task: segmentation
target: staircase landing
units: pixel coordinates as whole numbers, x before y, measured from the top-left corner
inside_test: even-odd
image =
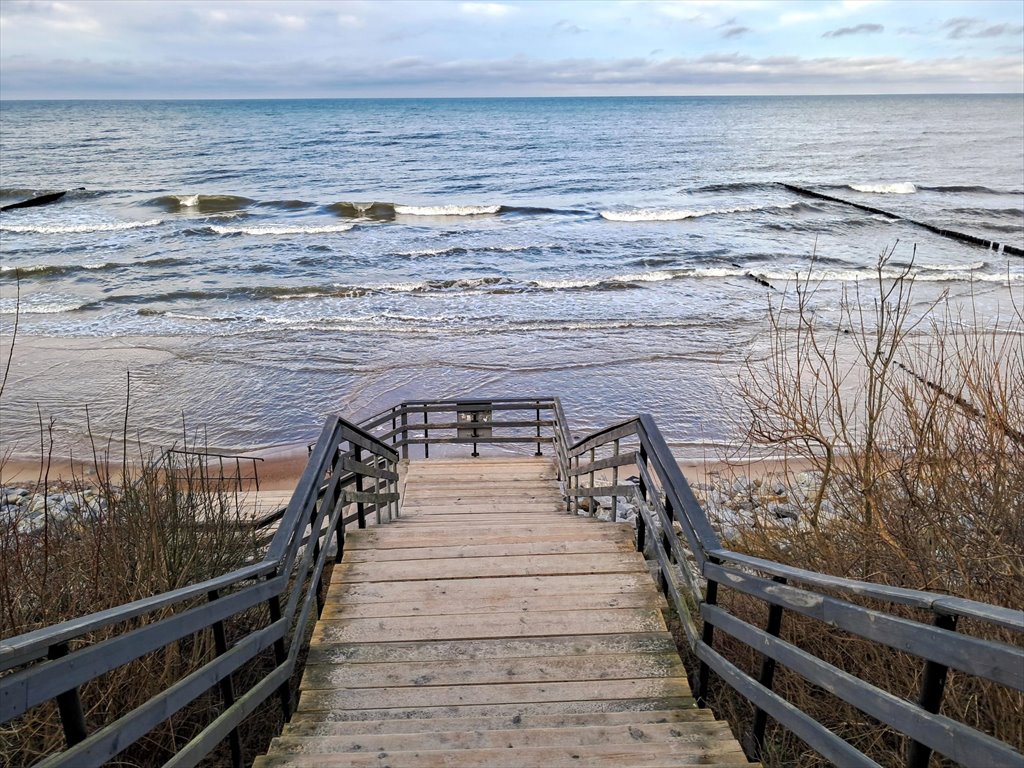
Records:
[[[347,533],[343,562],[335,568],[324,611],[313,634],[297,712],[256,767],[371,766],[514,766],[548,768],[563,766],[749,766],[727,725],[695,707],[677,651],[663,619],[664,599],[656,588],[643,557],[635,551],[631,526],[566,515],[549,459],[477,459],[413,461],[408,467],[401,518],[388,525]]]

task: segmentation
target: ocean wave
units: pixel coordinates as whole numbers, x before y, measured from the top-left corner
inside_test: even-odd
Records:
[[[173,257],[159,257],[132,262],[98,262],[78,264],[43,264],[19,266],[9,265],[0,266],[0,273],[7,273],[18,272],[21,277],[44,277],[72,275],[84,271],[88,272],[117,271],[126,269],[181,265],[190,263],[189,259]]]
[[[262,201],[255,204],[260,207],[266,207],[284,210],[301,210],[315,207],[315,203],[307,201],[295,199],[289,199],[285,200],[280,200]]]
[[[195,194],[191,195],[166,195],[151,199],[148,204],[159,207],[168,212],[188,212],[211,213],[241,210],[253,205],[256,201],[246,197],[231,195],[214,195]]]
[[[913,183],[907,182],[897,182],[899,183],[877,184],[852,184],[846,185],[852,190],[864,193],[883,194],[912,194],[917,192],[917,188]]]
[[[17,314],[21,315],[44,314],[57,314],[74,312],[91,307],[95,304],[91,302],[83,302],[66,297],[38,295],[28,300],[24,299],[19,302],[13,297],[0,299],[0,314]]]
[[[389,202],[360,202],[340,201],[324,207],[339,217],[381,220],[393,220],[396,214],[395,205]]]
[[[217,234],[226,235],[289,235],[312,234],[332,234],[350,231],[356,225],[350,224],[316,225],[302,225],[298,224],[290,225],[281,224],[275,225],[266,225],[234,226],[212,225],[205,229]]]
[[[0,231],[6,231],[14,233],[35,234],[70,234],[110,232],[155,227],[163,223],[162,219],[153,219],[148,221],[65,224],[37,224],[33,225],[11,224],[5,221],[0,224]]]
[[[402,215],[425,216],[473,216],[497,214],[501,209],[501,205],[462,205],[448,204],[450,205],[424,206],[394,205],[395,213]]]
[[[426,249],[395,252],[393,256],[405,258],[419,258],[464,255],[472,253],[536,253],[550,251],[558,251],[562,250],[561,246],[554,244],[538,244],[536,245],[482,246],[453,246],[445,248]]]
[[[994,195],[1018,195],[1022,194],[1022,190],[1000,190],[980,185],[939,185],[931,186],[919,185],[917,189],[922,190],[939,192],[991,194]]]
[[[600,216],[606,220],[620,222],[675,221],[714,215],[724,215],[765,210],[787,210],[799,207],[808,207],[807,204],[794,202],[785,204],[751,205],[722,208],[693,209],[653,208],[640,208],[617,210],[600,210]]]

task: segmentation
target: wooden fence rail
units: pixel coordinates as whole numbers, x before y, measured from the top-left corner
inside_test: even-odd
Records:
[[[949,669],[1017,691],[1024,691],[1024,649],[1020,645],[958,633],[958,619],[969,618],[978,626],[1024,634],[1024,612],[939,594],[837,577],[729,551],[723,547],[651,417],[645,414],[592,434],[571,446],[559,460],[569,511],[580,511],[583,499],[599,496],[611,497],[613,506],[629,502],[637,507],[637,547],[648,550],[659,565],[661,582],[676,609],[693,652],[701,662],[695,694],[705,703],[712,671],[754,706],[753,726],[745,741],[752,758],[763,749],[768,716],[793,733],[830,762],[844,766],[877,766],[875,761],[772,690],[776,665],[784,666],[810,683],[906,737],[909,745],[905,763],[912,768],[926,767],[933,751],[967,767],[1023,766],[1024,757],[1017,749],[964,723],[939,714]],[[920,690],[916,701],[906,700],[840,669],[779,637],[783,616],[787,611],[917,658],[921,663]],[[754,678],[715,649],[715,634],[722,633],[757,652],[762,658],[760,674]],[[768,621],[763,628],[755,626],[721,606],[726,590],[756,600],[767,606]],[[926,612],[932,621],[921,621],[863,605],[864,600]],[[627,465],[639,482],[624,488],[615,476]],[[597,472],[611,468],[616,475],[598,485]]]
[[[660,584],[669,597],[700,667],[694,692],[706,703],[712,672],[751,704],[755,712],[747,743],[752,757],[762,750],[769,717],[797,736],[826,759],[841,766],[876,766],[875,761],[773,690],[777,667],[782,666],[907,738],[907,766],[925,768],[933,750],[965,766],[1023,766],[1024,756],[1012,746],[939,713],[948,670],[1024,692],[1024,650],[1020,645],[966,634],[959,620],[1015,636],[1024,633],[1023,612],[944,595],[832,576],[734,552],[724,548],[650,415],[641,415],[573,441],[558,397],[403,402],[355,426],[339,418],[328,418],[288,507],[259,523],[279,523],[261,561],[207,581],[0,642],[0,721],[8,722],[45,701],[56,700],[69,748],[44,760],[46,766],[97,765],[113,757],[182,708],[213,689],[221,696],[222,707],[204,730],[182,747],[167,765],[193,766],[226,738],[240,763],[237,727],[267,698],[277,695],[286,714],[293,704],[289,684],[308,620],[322,607],[321,576],[333,537],[340,559],[346,524],[386,523],[399,514],[398,461],[415,453],[429,459],[431,446],[468,445],[476,456],[483,445],[553,452],[567,512],[593,511],[597,497],[610,497],[613,512],[622,504],[636,505],[636,545],[658,563]],[[205,631],[213,631],[217,656],[132,712],[89,733],[78,696],[79,686],[154,650]],[[921,663],[919,696],[909,702],[831,664],[780,637],[787,612],[914,657]],[[266,605],[270,621],[228,646],[224,623],[254,607]],[[260,654],[273,654],[273,668],[245,692],[235,691],[233,674]],[[724,635],[761,656],[759,674],[744,672],[715,638]],[[767,610],[767,623],[757,627],[728,609],[727,594],[755,601]],[[99,642],[91,642],[92,632],[116,626],[128,627]],[[924,612],[931,620],[909,619],[906,611]]]
[[[277,694],[287,717],[294,703],[290,683],[309,620],[322,609],[321,578],[332,539],[336,542],[338,560],[344,545],[344,526],[353,522],[364,528],[367,514],[390,518],[398,514],[398,454],[365,431],[337,417],[328,418],[288,506],[274,521],[280,521],[261,561],[204,582],[0,641],[0,721],[8,723],[47,701],[56,700],[68,748],[45,759],[40,766],[99,766],[121,753],[174,714],[214,689],[219,692],[222,707],[203,730],[180,748],[166,765],[194,766],[227,737],[236,766],[242,761],[237,728],[263,701]],[[187,642],[201,632],[212,632],[217,655],[131,712],[89,732],[80,697],[81,686],[173,643]],[[228,647],[225,623],[263,605],[270,622],[247,633]],[[273,667],[245,692],[235,691],[235,673],[264,652],[273,654]],[[103,629],[112,635],[97,641],[93,635]]]

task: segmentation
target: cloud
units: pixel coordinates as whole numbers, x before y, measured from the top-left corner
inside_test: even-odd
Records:
[[[822,33],[821,37],[826,38],[835,38],[856,35],[880,33],[884,31],[884,25],[873,23],[863,23],[850,27],[844,27]]]
[[[751,31],[750,28],[743,26],[732,26],[722,31],[721,37],[727,39],[741,36]]]
[[[253,65],[226,62],[213,73],[199,62],[174,62],[174,79],[167,79],[159,67],[141,63],[61,59],[41,62],[24,56],[6,58],[0,71],[0,89],[10,98],[39,96],[56,98],[85,93],[107,98],[132,97],[200,98],[224,96],[243,97],[400,95],[526,95],[573,94],[586,95],[718,93],[874,93],[977,91],[1019,91],[1024,69],[1020,56],[913,60],[895,56],[807,58],[796,56],[753,57],[739,54],[711,54],[699,57],[659,59],[636,57],[604,60],[585,58],[554,60],[518,56],[496,60],[435,60],[417,55],[370,63],[342,56],[323,60],[264,61]]]
[[[952,39],[980,39],[1007,36],[1018,36],[1024,33],[1024,25],[1017,25],[1005,23],[987,26],[982,19],[971,17],[959,17],[948,20],[941,28],[947,31],[947,38]]]

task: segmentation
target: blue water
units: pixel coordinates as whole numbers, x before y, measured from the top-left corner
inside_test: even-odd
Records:
[[[214,447],[248,449],[299,442],[330,412],[364,416],[403,397],[560,394],[580,429],[648,410],[674,440],[694,444],[732,440],[743,431],[744,410],[733,390],[745,358],[761,354],[768,302],[809,269],[820,279],[819,311],[836,313],[843,291],[871,276],[879,253],[899,241],[890,270],[914,263],[920,307],[947,290],[954,298],[974,294],[980,324],[1006,312],[1012,298],[1024,298],[1024,259],[940,237],[903,221],[794,194],[776,182],[791,183],[1018,247],[1024,246],[1024,100],[1019,96],[880,97],[106,102],[0,102],[0,206],[44,192],[84,187],[51,206],[0,213],[0,313],[5,357],[19,305],[18,345],[0,408],[5,446],[28,452],[38,443],[36,406],[57,419],[54,433],[72,443],[83,436],[85,404],[98,431],[117,429],[131,373],[130,404],[144,443],[167,444],[187,425],[203,424]]]

